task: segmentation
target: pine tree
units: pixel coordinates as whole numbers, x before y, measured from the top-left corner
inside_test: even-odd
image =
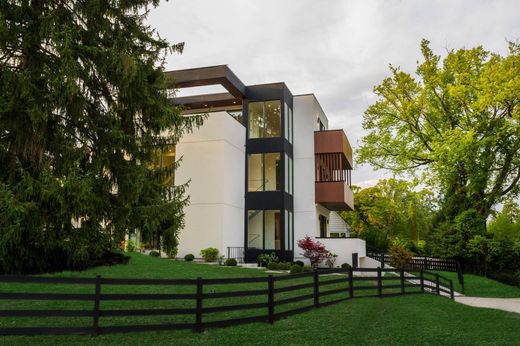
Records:
[[[172,106],[163,74],[165,54],[183,51],[183,44],[171,45],[144,22],[151,6],[158,6],[159,1],[78,1],[9,0],[0,2],[0,262],[4,272],[35,272],[68,268],[83,268],[90,265],[123,238],[125,232],[136,229],[144,233],[161,231],[167,249],[176,245],[177,233],[184,223],[183,207],[187,202],[183,186],[176,187],[163,185],[160,174],[152,165],[157,146],[163,143],[175,144],[182,134],[198,124],[199,119],[182,117],[179,109]]]

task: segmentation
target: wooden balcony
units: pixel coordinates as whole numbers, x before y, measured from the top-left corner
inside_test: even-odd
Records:
[[[346,161],[347,169],[352,169],[353,167],[352,149],[344,131],[340,129],[334,130],[318,131],[314,132],[314,142],[315,154],[324,154],[341,153]]]
[[[334,211],[345,211],[354,209],[354,198],[353,193],[349,186],[345,182],[339,181],[335,182],[331,181],[332,182],[315,182],[315,202],[322,205],[328,209]]]
[[[353,210],[354,206],[354,200],[352,190],[350,189],[351,179],[351,172],[353,164],[352,157],[352,149],[343,130],[331,130],[327,131],[318,131],[314,133],[315,155],[315,202],[322,205],[328,209],[336,211],[349,210]]]

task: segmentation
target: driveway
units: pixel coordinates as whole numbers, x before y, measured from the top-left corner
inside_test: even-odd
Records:
[[[490,308],[496,309],[518,313],[520,313],[520,298],[498,298],[476,297],[460,296],[456,296],[455,301],[463,304],[477,307]]]

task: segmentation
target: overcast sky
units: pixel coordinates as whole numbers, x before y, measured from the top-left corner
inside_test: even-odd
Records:
[[[507,54],[507,40],[520,40],[520,0],[502,1],[408,1],[270,0],[255,1],[239,0],[171,0],[163,3],[151,12],[149,22],[161,35],[172,43],[185,42],[184,54],[169,56],[167,63],[167,70],[223,64],[227,64],[246,85],[284,81],[293,94],[314,93],[328,117],[330,128],[343,128],[355,149],[363,135],[362,116],[367,106],[376,100],[371,89],[389,75],[388,64],[399,66],[405,71],[413,72],[420,57],[419,44],[422,38],[428,39],[436,53],[445,54],[446,50],[481,45],[490,50]],[[378,179],[389,175],[381,171],[374,171],[368,166],[358,166],[353,173],[353,184],[365,186],[373,185]]]

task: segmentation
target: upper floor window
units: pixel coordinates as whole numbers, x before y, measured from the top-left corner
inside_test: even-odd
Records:
[[[281,103],[278,99],[273,101],[257,102],[250,102],[248,115],[249,119],[249,138],[260,138],[281,137]]]

